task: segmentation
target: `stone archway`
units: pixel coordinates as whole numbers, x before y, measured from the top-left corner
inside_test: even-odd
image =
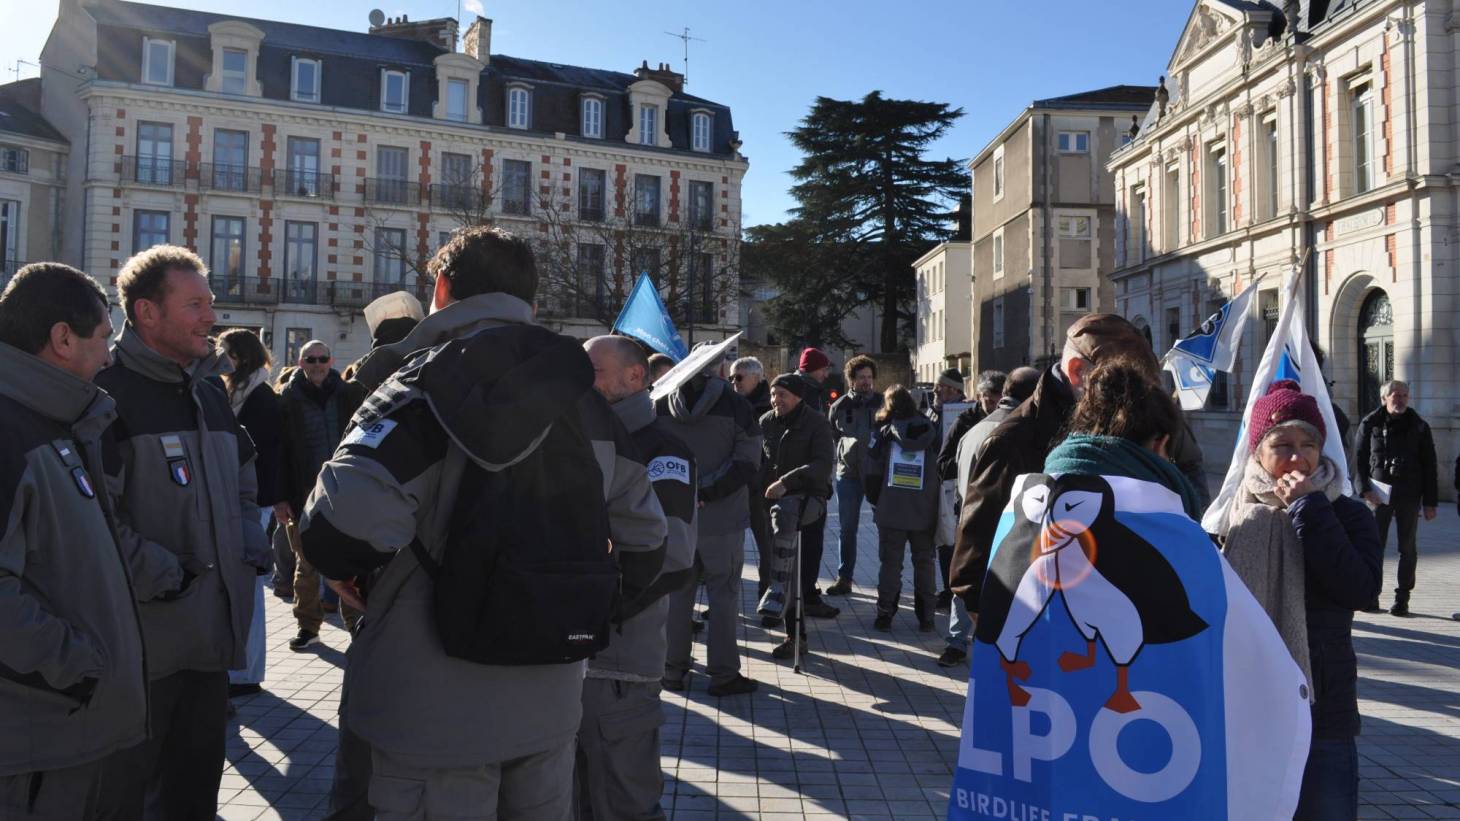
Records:
[[[1389,297],[1384,290],[1376,288],[1369,293],[1361,307],[1358,322],[1359,397],[1361,409],[1377,407],[1380,401],[1380,392],[1383,385],[1394,377],[1394,322],[1392,308]]]
[[[1328,377],[1334,381],[1333,398],[1352,418],[1357,420],[1377,406],[1377,398],[1371,403],[1365,392],[1372,377],[1366,375],[1366,352],[1361,331],[1361,316],[1368,305],[1372,310],[1378,307],[1377,295],[1387,301],[1388,296],[1374,277],[1365,272],[1355,272],[1346,278],[1333,294],[1327,330]],[[1368,301],[1372,298],[1377,299],[1373,304]]]

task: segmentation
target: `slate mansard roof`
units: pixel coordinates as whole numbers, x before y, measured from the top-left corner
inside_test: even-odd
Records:
[[[30,78],[0,86],[0,134],[8,133],[65,144],[69,141],[40,114],[40,78]]]
[[[380,70],[391,69],[409,71],[408,116],[431,118],[437,90],[433,60],[447,52],[432,43],[402,38],[113,0],[86,7],[98,25],[98,79],[140,84],[144,36],[175,41],[174,87],[201,91],[213,60],[209,26],[227,20],[249,23],[264,32],[257,69],[264,99],[289,101],[293,57],[321,59],[321,106],[380,113]],[[509,83],[525,83],[533,88],[529,133],[579,135],[579,98],[586,92],[604,97],[604,142],[623,142],[632,124],[628,87],[640,79],[632,74],[493,54],[477,88],[485,126],[506,128],[506,90]],[[710,156],[733,157],[732,140],[736,139],[729,107],[680,92],[670,98],[665,125],[674,150],[690,151],[690,113],[703,108],[713,115]]]

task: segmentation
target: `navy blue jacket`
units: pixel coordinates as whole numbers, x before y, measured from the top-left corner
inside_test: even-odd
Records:
[[[1363,608],[1380,593],[1383,554],[1374,517],[1366,505],[1346,496],[1330,502],[1323,494],[1314,492],[1295,501],[1288,511],[1304,550],[1308,636],[1316,699],[1313,709],[1313,730],[1315,739],[1346,739],[1358,735],[1360,724],[1356,694],[1357,664],[1352,639],[1353,612]]]

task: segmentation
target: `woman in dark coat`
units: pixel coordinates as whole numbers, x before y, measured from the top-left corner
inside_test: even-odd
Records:
[[[1313,736],[1296,818],[1329,821],[1357,818],[1358,788],[1356,737],[1361,727],[1356,694],[1357,666],[1352,640],[1352,615],[1376,596],[1381,582],[1382,554],[1374,516],[1364,504],[1343,495],[1339,468],[1322,455],[1327,430],[1315,398],[1302,393],[1296,383],[1283,379],[1256,402],[1247,424],[1251,457],[1239,493],[1228,514],[1222,552],[1271,617],[1296,661],[1308,676],[1313,702]]]

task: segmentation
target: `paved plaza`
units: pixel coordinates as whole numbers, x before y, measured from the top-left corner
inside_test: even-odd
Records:
[[[705,694],[706,678],[696,673],[687,692],[665,694],[662,764],[666,779],[663,807],[673,819],[943,818],[957,747],[967,670],[942,670],[933,661],[943,647],[939,635],[919,633],[910,609],[911,571],[905,573],[903,610],[889,635],[872,630],[877,563],[875,529],[864,512],[860,534],[856,592],[846,599],[828,599],[844,609],[839,619],[811,621],[810,658],[802,677],[768,655],[779,636],[766,633],[755,618],[742,618],[744,672],[762,683],[755,695],[716,699]],[[1434,523],[1422,524],[1419,586],[1412,603],[1414,619],[1359,614],[1355,628],[1364,729],[1360,744],[1362,818],[1460,818],[1460,623],[1449,618],[1460,606],[1460,519],[1448,504]],[[290,652],[286,642],[297,631],[288,604],[269,596],[269,666],[263,694],[240,700],[220,797],[220,816],[229,819],[323,818],[334,765],[335,727],[347,636],[336,620],[321,633],[325,646],[303,654]],[[834,504],[822,579],[833,573],[838,529]],[[747,562],[743,611],[754,610],[754,560]],[[1396,564],[1392,546],[1386,557],[1385,590],[1392,589]],[[696,659],[704,661],[704,645],[696,644]]]

